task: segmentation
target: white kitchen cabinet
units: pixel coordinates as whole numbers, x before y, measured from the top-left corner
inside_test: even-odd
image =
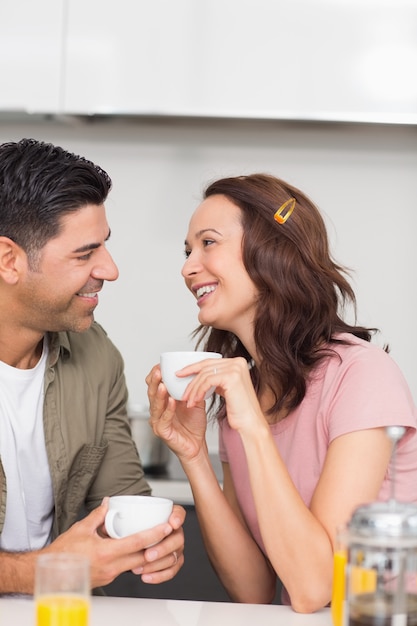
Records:
[[[64,108],[67,113],[102,114],[126,114],[183,112],[189,105],[190,98],[189,89],[192,60],[198,42],[193,28],[196,21],[194,17],[195,7],[199,3],[192,0],[155,0],[149,1],[112,0],[69,0],[67,35],[67,54]]]
[[[23,111],[31,113],[48,113],[58,111],[60,106],[60,89],[63,52],[64,0],[0,0],[0,111]]]
[[[69,113],[112,113],[181,115],[396,122],[417,123],[417,83],[415,76],[417,65],[417,2],[413,0],[164,0],[87,0],[69,0],[64,110]]]
[[[163,115],[362,121],[417,123],[417,0],[151,0],[0,0],[0,110],[35,113]]]

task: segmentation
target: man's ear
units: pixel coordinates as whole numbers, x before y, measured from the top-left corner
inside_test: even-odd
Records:
[[[12,240],[7,237],[0,236],[0,278],[6,283],[12,285],[18,282],[21,269],[26,262],[25,260],[26,255],[23,249]]]

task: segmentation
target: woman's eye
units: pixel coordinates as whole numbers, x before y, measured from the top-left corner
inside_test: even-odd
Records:
[[[201,241],[201,246],[204,248],[209,246],[214,243],[215,243],[215,241],[211,239],[204,239],[202,240]],[[185,249],[184,252],[185,258],[188,259],[191,254],[192,250],[190,249]]]

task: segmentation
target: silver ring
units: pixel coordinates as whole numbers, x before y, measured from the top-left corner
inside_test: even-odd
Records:
[[[178,561],[178,556],[177,551],[173,551],[173,553],[172,553],[174,557],[175,561],[174,560],[174,565],[176,565]]]
[[[218,374],[217,373],[217,368],[214,368],[213,371],[214,375]]]

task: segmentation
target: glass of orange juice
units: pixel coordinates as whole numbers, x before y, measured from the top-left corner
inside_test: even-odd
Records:
[[[81,555],[65,553],[57,554],[42,554],[37,559],[35,579],[35,596],[36,626],[88,626],[90,599],[90,567],[89,560]]]
[[[345,595],[346,581],[347,547],[347,532],[346,528],[342,527],[337,529],[334,556],[333,581],[331,607],[331,613],[333,626],[343,626],[344,622],[345,603],[346,601]]]

